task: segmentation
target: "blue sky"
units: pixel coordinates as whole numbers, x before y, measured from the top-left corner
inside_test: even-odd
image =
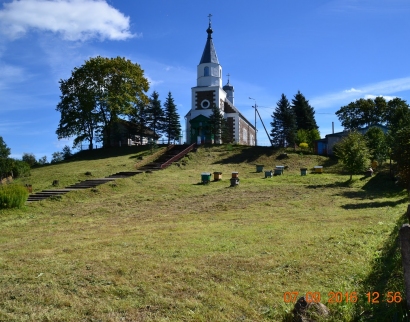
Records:
[[[191,88],[196,86],[196,72],[207,38],[208,14],[212,13],[213,40],[224,77],[223,84],[227,82],[226,74],[230,74],[230,82],[235,88],[235,105],[250,121],[254,123],[253,97],[269,132],[272,111],[283,92],[290,101],[299,89],[314,107],[321,136],[331,133],[333,121],[337,132],[343,129],[334,113],[341,107],[356,99],[380,96],[401,98],[410,102],[409,34],[410,26],[410,3],[406,0],[295,0],[283,1],[261,0],[257,1],[229,0],[220,1],[170,0],[133,1],[117,0],[0,0],[0,134],[11,149],[13,157],[20,158],[23,153],[34,153],[38,159],[46,154],[49,162],[53,152],[61,150],[70,140],[58,140],[55,133],[60,117],[55,108],[59,100],[59,79],[68,79],[74,67],[80,66],[91,57],[99,55],[107,57],[121,56],[140,64],[151,84],[149,96],[155,89],[163,103],[169,90],[173,94],[184,129],[183,116],[190,110]],[[265,146],[269,143],[261,123],[257,119],[258,143]]]

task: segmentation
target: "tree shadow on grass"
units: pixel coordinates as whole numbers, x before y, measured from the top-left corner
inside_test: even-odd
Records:
[[[88,150],[80,151],[72,156],[68,161],[95,160],[110,158],[115,157],[124,156],[132,154],[136,154],[129,157],[131,159],[136,158],[140,156],[147,156],[151,154],[151,148],[147,144],[142,146],[125,146],[121,147],[101,148],[92,150]]]
[[[361,289],[357,290],[358,294],[358,301],[355,306],[355,319],[352,321],[410,321],[405,301],[403,270],[401,256],[399,241],[399,231],[401,227],[408,220],[404,214],[397,221],[395,227],[388,237],[383,246],[378,253],[379,255],[373,260],[371,272],[361,283]],[[387,303],[387,292],[400,292],[403,301],[399,303]],[[375,292],[379,294],[378,302],[369,303],[369,295],[370,297],[370,302],[374,301],[377,295]]]
[[[338,164],[338,158],[334,156],[330,156],[326,159],[324,159],[324,161],[318,162],[321,164],[317,164],[322,166],[325,168],[327,168],[332,167]]]
[[[309,186],[305,186],[310,189],[327,188],[350,187],[352,186],[352,182],[349,180],[345,181],[340,181],[332,183],[326,184],[308,185]],[[319,175],[321,174],[316,174]]]
[[[373,201],[357,204],[351,203],[353,204],[348,204],[341,206],[343,208],[347,210],[358,209],[378,208],[385,207],[393,207],[403,203],[405,203],[409,201],[407,197],[402,198],[396,201],[382,201],[384,202]]]
[[[232,155],[224,159],[218,161],[213,164],[225,164],[246,163],[250,163],[254,162],[262,156],[265,156],[270,157],[276,153],[277,151],[278,150],[271,147],[266,147],[254,146],[244,149],[242,146],[242,153],[238,154]]]

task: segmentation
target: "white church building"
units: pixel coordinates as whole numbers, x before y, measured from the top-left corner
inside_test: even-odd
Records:
[[[255,128],[239,111],[234,105],[234,87],[230,84],[229,77],[226,85],[222,87],[222,67],[219,63],[212,39],[212,34],[211,21],[209,21],[209,26],[206,31],[208,35],[204,50],[199,64],[197,67],[197,85],[192,87],[191,110],[185,115],[186,125],[186,139],[188,144],[197,143],[213,143],[214,139],[209,126],[209,117],[212,113],[212,106],[218,106],[226,121],[230,138],[230,142],[245,145],[255,145]]]

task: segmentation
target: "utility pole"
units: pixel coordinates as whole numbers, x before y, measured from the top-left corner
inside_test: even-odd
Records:
[[[248,98],[254,100],[254,106],[253,106],[255,110],[255,119],[254,123],[255,131],[255,146],[257,146],[257,130],[256,126],[257,114],[257,107],[256,100],[253,98],[250,97]]]

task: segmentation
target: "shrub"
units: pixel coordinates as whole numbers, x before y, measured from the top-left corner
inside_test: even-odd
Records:
[[[18,178],[30,176],[30,166],[27,162],[19,160],[13,160],[12,170],[13,176],[14,178]]]
[[[303,142],[299,144],[299,147],[303,150],[307,150],[309,146],[308,143]]]
[[[14,184],[11,184],[7,185],[0,185],[0,209],[5,208],[18,208],[22,207],[25,203],[27,199],[28,195],[28,192],[26,188],[22,186],[19,186]]]

